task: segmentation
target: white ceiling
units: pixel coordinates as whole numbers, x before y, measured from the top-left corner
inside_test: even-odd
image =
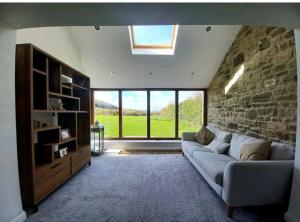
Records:
[[[93,27],[70,27],[69,30],[77,46],[81,56],[81,62],[83,71],[91,77],[91,86],[97,88],[169,88],[175,87],[180,88],[206,88],[215,74],[218,68],[241,26],[216,25],[212,27],[210,33],[205,31],[206,25],[188,25],[186,26],[179,26],[178,36],[175,53],[174,55],[132,55],[130,45],[129,35],[127,26],[107,26],[101,27],[100,31],[96,31]],[[110,75],[111,72],[116,73],[115,77]],[[151,77],[148,72],[152,72]],[[195,75],[189,75],[193,72]]]

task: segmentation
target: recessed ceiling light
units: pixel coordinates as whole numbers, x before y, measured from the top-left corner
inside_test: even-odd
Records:
[[[211,26],[207,26],[206,29],[207,33],[208,32],[211,30]]]

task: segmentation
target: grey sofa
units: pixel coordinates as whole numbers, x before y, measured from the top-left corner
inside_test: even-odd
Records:
[[[273,142],[271,146],[271,152],[268,160],[264,161],[243,161],[239,160],[241,147],[245,144],[251,142],[259,141],[260,139],[236,133],[232,133],[224,131],[216,127],[208,126],[207,128],[215,134],[215,140],[223,141],[230,144],[229,149],[223,154],[217,154],[208,149],[194,140],[194,136],[195,132],[185,132],[182,136],[182,147],[183,155],[190,161],[216,193],[223,199],[227,206],[227,214],[231,218],[235,207],[259,205],[277,204],[284,202],[289,195],[292,177],[294,161],[294,147],[290,145],[281,143]]]

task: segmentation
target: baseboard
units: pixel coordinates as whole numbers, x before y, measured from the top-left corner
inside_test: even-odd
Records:
[[[25,212],[23,209],[17,216],[10,221],[11,222],[21,222],[25,221],[27,217]]]
[[[285,213],[284,218],[287,222],[300,222],[300,218],[294,214],[288,211],[288,212]]]

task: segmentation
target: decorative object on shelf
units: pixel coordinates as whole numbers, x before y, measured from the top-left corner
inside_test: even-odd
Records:
[[[92,132],[91,139],[91,154],[94,156],[99,156],[104,153],[104,125],[100,124],[96,125],[96,124],[91,126],[91,134]],[[98,138],[98,144],[97,146],[96,141]],[[98,135],[97,137],[95,136]]]
[[[60,149],[59,152],[61,158],[66,155],[67,155],[68,151],[67,153],[67,147]]]
[[[62,140],[66,140],[71,138],[70,131],[69,129],[61,129],[61,138]]]
[[[33,124],[34,129],[42,128],[41,127],[41,121],[35,120],[34,119]]]
[[[54,152],[57,152],[59,149],[58,145],[55,145],[54,148]]]
[[[81,86],[85,87],[86,83],[87,80],[85,79],[83,79],[80,84]]]
[[[64,111],[65,109],[64,108],[64,104],[63,104],[61,99],[58,99],[57,101],[57,105],[56,109],[60,111]]]
[[[55,110],[55,107],[53,105],[49,105],[49,110]]]
[[[62,83],[71,84],[72,84],[73,80],[72,78],[67,76],[63,74],[62,73],[61,78]]]
[[[47,123],[42,123],[42,127],[47,127],[48,126]]]

